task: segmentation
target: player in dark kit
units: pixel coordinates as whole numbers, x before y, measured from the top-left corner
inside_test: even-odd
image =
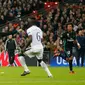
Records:
[[[67,25],[66,23],[66,31],[61,35],[61,39],[63,42],[64,48],[64,52],[65,52],[67,56],[66,55],[66,59],[69,63],[70,73],[74,73],[73,68],[72,62],[73,58],[72,54],[72,50],[75,44],[77,44],[78,48],[80,48],[80,44],[77,42],[76,38],[76,34],[73,30],[73,24],[72,23],[68,23]]]
[[[75,44],[77,44],[78,48],[80,48],[80,44],[77,42],[76,38],[76,34],[73,30],[73,24],[72,23],[68,23],[67,25],[66,23],[66,31],[61,35],[61,39],[63,46],[63,51],[58,51],[60,52],[55,55],[60,56],[64,59],[69,62],[70,73],[74,73],[73,68],[72,62],[73,58],[72,54],[72,50]]]

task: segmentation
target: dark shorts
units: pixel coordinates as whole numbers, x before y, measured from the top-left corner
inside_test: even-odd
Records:
[[[65,51],[68,58],[72,56],[72,48],[66,48],[66,51]]]
[[[60,55],[59,56],[63,58],[65,61],[67,57],[68,58],[72,57],[72,48],[66,48],[66,50],[64,51],[60,51]]]
[[[59,51],[60,55],[57,55],[60,57],[65,60],[68,58],[72,57],[72,48],[66,48],[66,50],[64,51]],[[55,54],[54,57],[57,57]]]

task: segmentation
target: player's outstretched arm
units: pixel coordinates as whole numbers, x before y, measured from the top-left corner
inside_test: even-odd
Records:
[[[21,32],[21,28],[20,30],[15,30],[7,32],[0,32],[0,37],[4,37],[10,35],[15,35],[13,34],[20,33]]]

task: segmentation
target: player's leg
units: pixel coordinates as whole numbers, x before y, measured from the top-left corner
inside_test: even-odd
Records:
[[[43,56],[43,49],[41,49],[40,54],[36,55],[37,58],[39,63],[40,63],[41,67],[45,70],[48,76],[49,77],[53,77],[53,76],[47,66],[45,62],[42,60]]]
[[[26,56],[30,58],[35,57],[33,53],[33,49],[28,49],[30,50],[26,50],[23,54]]]
[[[49,77],[53,77],[53,76],[48,68],[46,64],[42,59],[38,59],[38,61],[43,69],[45,70],[48,76]]]
[[[69,65],[70,73],[74,73],[73,72],[72,60],[69,60]]]
[[[73,62],[72,50],[73,49],[70,49],[67,51],[69,59],[68,57],[69,66],[70,72],[70,73],[74,73],[73,69],[72,60]]]
[[[24,72],[20,75],[23,76],[24,76],[30,73],[30,71],[27,66],[24,58],[23,56],[25,56],[30,57],[31,58],[35,56],[33,55],[32,54],[32,49],[30,49],[26,51],[22,54],[20,55],[24,55],[19,57],[19,59],[24,69]]]
[[[26,76],[24,75],[30,74],[30,71],[27,66],[25,60],[23,56],[19,56],[18,58],[21,64],[24,69],[24,72],[20,75],[22,76]]]

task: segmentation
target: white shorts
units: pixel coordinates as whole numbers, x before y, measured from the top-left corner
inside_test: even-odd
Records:
[[[37,57],[37,59],[43,59],[43,47],[38,48],[40,47],[34,47],[36,48],[32,48],[24,52],[25,55],[31,58],[33,57]]]

